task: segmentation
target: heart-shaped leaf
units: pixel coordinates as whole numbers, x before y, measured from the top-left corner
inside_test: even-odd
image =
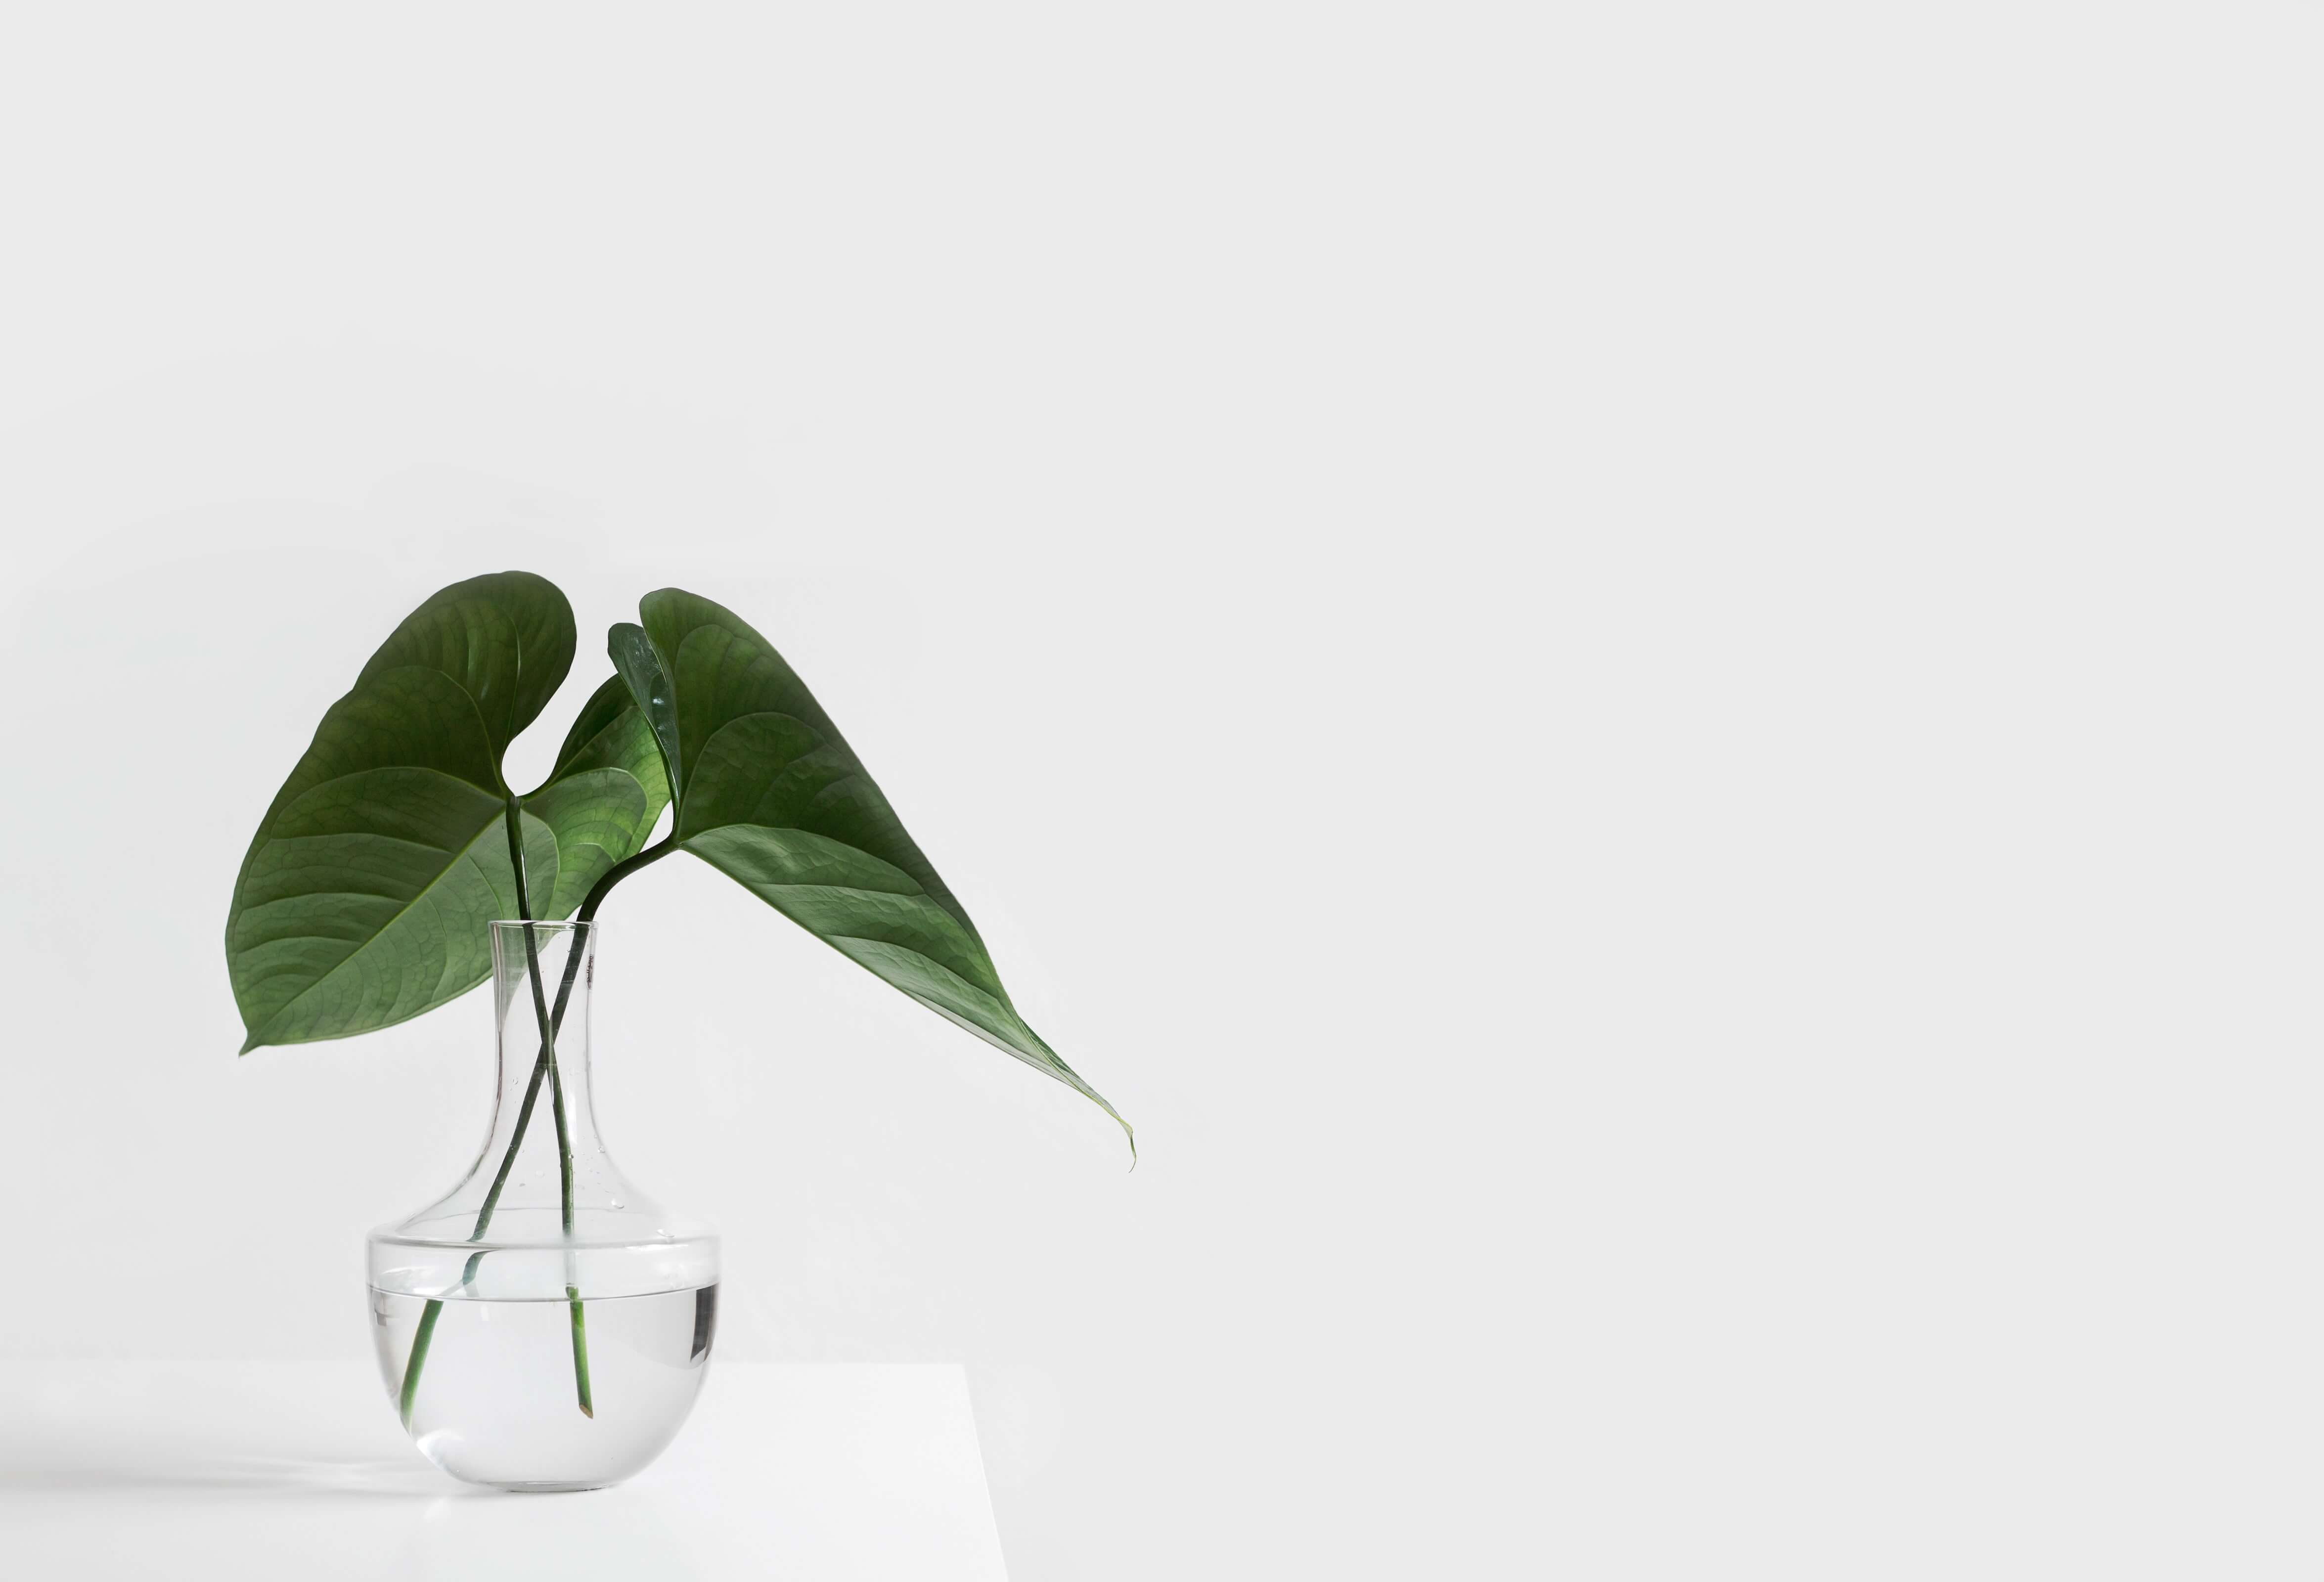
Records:
[[[525,911],[542,916],[559,897],[559,830],[543,814],[590,832],[589,844],[612,841],[622,820],[576,788],[521,817],[528,894],[521,906],[503,823],[510,798],[500,764],[507,743],[537,716],[568,670],[575,641],[570,605],[549,582],[512,571],[473,579],[439,591],[406,619],[364,667],[354,689],[334,705],[262,822],[237,880],[226,935],[229,971],[252,1047],[347,1036],[406,1020],[465,992],[489,974],[489,921]]]
[[[847,956],[923,1005],[1090,1098],[1130,1132],[1130,1127],[1017,1014],[972,920],[906,831],[885,796],[806,686],[765,639],[723,606],[678,589],[663,589],[641,600],[642,626],[671,697],[677,842]]]

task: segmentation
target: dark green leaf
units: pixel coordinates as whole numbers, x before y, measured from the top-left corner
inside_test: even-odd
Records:
[[[888,801],[809,691],[765,639],[724,607],[680,590],[664,589],[641,601],[644,630],[667,669],[674,715],[678,842],[828,943],[927,1007],[1084,1094],[1120,1122],[1120,1117],[1019,1016],[968,915],[908,835]]]
[[[226,934],[230,975],[249,1035],[244,1048],[346,1036],[402,1021],[460,995],[489,974],[488,921],[517,914],[519,899],[503,823],[508,799],[500,763],[506,743],[533,720],[563,679],[575,645],[571,614],[561,593],[541,578],[513,571],[457,584],[433,595],[393,632],[327,717],[262,822],[237,880]],[[559,890],[558,833],[539,816],[522,817],[529,911],[544,915]],[[607,837],[608,814],[582,809],[577,790],[550,803],[548,809]]]
[[[544,917],[567,917],[606,871],[642,846],[669,800],[661,752],[621,676],[609,677],[585,705],[559,753],[558,767],[542,787],[523,799],[524,811],[545,821],[556,833],[560,861],[555,896]]]
[[[470,694],[498,754],[537,717],[566,678],[575,651],[576,633],[569,604],[556,585],[533,574],[512,571],[474,578],[442,589],[412,612],[366,664],[356,685],[388,668],[414,665],[445,673]]]
[[[609,632],[609,654],[632,699],[649,722],[661,755],[667,782],[675,793],[677,787],[678,739],[670,683],[662,662],[646,632],[636,624],[616,623]]]

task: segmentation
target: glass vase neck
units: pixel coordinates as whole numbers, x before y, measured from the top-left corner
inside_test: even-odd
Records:
[[[474,1163],[450,1194],[373,1237],[374,1285],[427,1297],[520,1301],[564,1299],[569,1286],[590,1297],[612,1297],[696,1287],[716,1278],[716,1238],[697,1223],[677,1216],[638,1189],[614,1164],[600,1138],[592,1084],[592,1008],[598,924],[503,921],[491,924],[498,1078],[489,1133]]]
[[[520,1165],[555,1163],[560,1183],[567,1153],[576,1172],[595,1174],[612,1169],[598,1131],[592,1080],[591,1010],[598,925],[594,923],[503,921],[492,924],[498,1079],[493,1124],[477,1169],[496,1169],[513,1144]],[[554,1123],[536,1135],[530,1123],[545,1119]]]

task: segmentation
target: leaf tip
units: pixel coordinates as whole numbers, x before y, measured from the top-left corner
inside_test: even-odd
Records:
[[[1109,1102],[1085,1088],[1084,1091],[1089,1094],[1123,1130],[1130,1153],[1130,1173],[1134,1173],[1138,1164],[1138,1154],[1134,1127],[1114,1109]]]

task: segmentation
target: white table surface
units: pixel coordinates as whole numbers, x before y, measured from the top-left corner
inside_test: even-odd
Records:
[[[763,1577],[1002,1579],[1005,1576],[962,1368],[947,1365],[714,1365],[695,1413],[672,1447],[645,1473],[613,1489],[562,1495],[504,1495],[461,1485],[427,1464],[401,1432],[374,1368],[365,1363],[0,1363],[0,1572],[50,1582],[97,1578],[482,1578],[493,1581]]]

